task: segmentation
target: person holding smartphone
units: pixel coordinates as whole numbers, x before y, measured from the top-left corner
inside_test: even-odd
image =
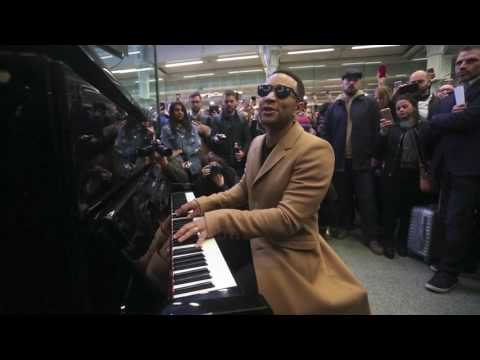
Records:
[[[393,260],[395,252],[400,256],[407,256],[407,238],[412,206],[423,204],[423,195],[419,187],[420,175],[421,144],[419,140],[419,132],[422,126],[419,120],[420,116],[418,112],[417,103],[411,96],[403,95],[396,99],[395,106],[399,122],[396,124],[389,108],[381,109],[382,118],[380,122],[381,130],[379,134],[375,151],[375,160],[385,162],[382,175],[382,206],[383,212],[382,216],[384,228],[383,243],[385,256]],[[397,221],[399,221],[399,230],[396,238],[393,237]]]

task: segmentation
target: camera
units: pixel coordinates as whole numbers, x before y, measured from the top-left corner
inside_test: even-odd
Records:
[[[144,147],[140,148],[137,149],[137,155],[141,157],[149,156],[150,155],[154,153],[152,152],[157,152],[160,156],[167,157],[171,157],[173,153],[172,149],[169,148],[162,144],[161,142],[157,141],[153,141],[152,143]]]
[[[413,83],[415,84],[409,84],[404,86],[400,86],[397,91],[397,94],[400,95],[406,95],[406,94],[410,95],[414,95],[419,91],[419,87],[417,83]]]
[[[223,167],[219,165],[215,164],[209,166],[211,175],[219,174],[223,174]]]

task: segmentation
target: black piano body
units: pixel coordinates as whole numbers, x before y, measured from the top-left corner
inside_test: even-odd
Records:
[[[7,125],[7,187],[6,196],[8,237],[5,241],[9,273],[4,284],[0,312],[5,313],[140,313],[153,314],[170,313],[168,299],[157,299],[149,290],[132,264],[131,259],[147,248],[157,224],[140,224],[135,221],[136,195],[150,169],[150,165],[138,166],[126,176],[120,176],[119,165],[113,150],[115,136],[105,132],[106,128],[113,130],[113,124],[91,116],[91,107],[96,101],[118,111],[129,124],[138,124],[146,120],[140,108],[116,80],[107,74],[95,61],[85,46],[0,46],[0,79],[1,115]],[[223,295],[224,302],[219,303],[217,299],[198,298],[202,303],[193,311],[177,307],[176,313],[235,313],[243,307],[238,291]],[[253,312],[263,308],[251,299]],[[139,232],[143,238],[138,246]]]

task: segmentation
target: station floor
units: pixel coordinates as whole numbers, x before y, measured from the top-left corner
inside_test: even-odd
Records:
[[[410,257],[396,257],[392,260],[382,256],[375,255],[355,237],[348,237],[344,239],[329,238],[328,242],[347,265],[356,275],[368,291],[369,298],[372,314],[381,315],[480,315],[480,273],[473,275],[461,275],[457,287],[447,294],[437,294],[429,291],[423,287],[433,274],[427,265],[418,259]]]

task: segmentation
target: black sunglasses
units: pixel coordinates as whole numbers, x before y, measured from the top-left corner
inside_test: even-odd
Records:
[[[280,99],[284,99],[291,95],[295,97],[296,99],[300,99],[295,90],[287,86],[283,85],[262,84],[257,87],[257,92],[260,97],[264,97],[268,95],[271,91],[274,91],[276,96]]]

